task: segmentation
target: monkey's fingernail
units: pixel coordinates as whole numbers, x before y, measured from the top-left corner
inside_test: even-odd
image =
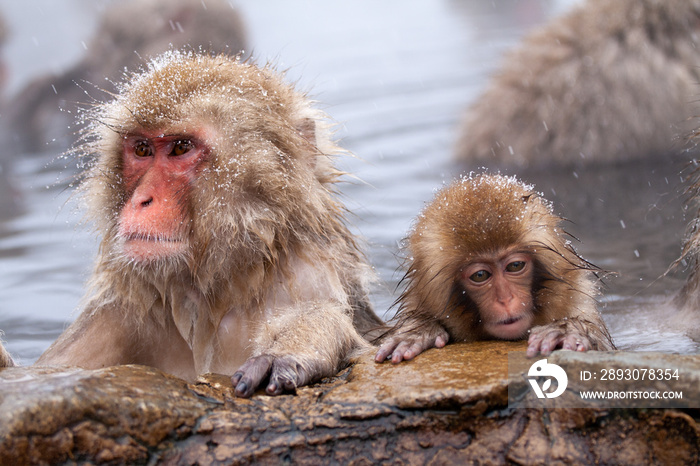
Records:
[[[244,396],[246,394],[248,387],[246,383],[245,382],[242,382],[238,383],[235,390],[236,394],[240,396]]]

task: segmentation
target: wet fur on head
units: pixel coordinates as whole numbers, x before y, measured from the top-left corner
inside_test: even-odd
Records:
[[[462,288],[459,279],[462,267],[481,254],[507,250],[526,252],[533,257],[535,268],[534,284],[535,325],[542,325],[579,311],[584,316],[590,312],[596,313],[597,278],[595,274],[598,269],[578,255],[570,243],[570,237],[560,226],[562,219],[553,213],[551,205],[530,187],[511,177],[486,174],[466,176],[439,192],[418,218],[407,241],[408,270],[405,275],[406,287],[398,300],[397,328],[407,321],[424,322],[436,319],[447,329],[453,339],[462,340],[486,336],[478,334],[478,311]]]
[[[272,69],[228,57],[171,52],[153,60],[144,72],[135,74],[120,88],[120,94],[111,102],[95,108],[76,152],[92,161],[80,188],[90,216],[103,238],[92,284],[96,302],[117,301],[144,312],[142,303],[151,302],[154,309],[176,307],[184,284],[199,290],[214,314],[234,302],[243,307],[253,308],[273,281],[289,273],[287,259],[292,252],[313,264],[317,260],[337,265],[332,272],[354,292],[362,295],[364,287],[356,285],[368,271],[344,222],[344,208],[335,199],[332,185],[341,174],[332,166],[331,157],[344,152],[333,141],[323,113],[311,107],[308,98],[284,83]],[[122,177],[122,138],[135,132],[151,130],[169,134],[186,134],[204,140],[209,149],[208,160],[191,189],[186,234],[190,252],[167,263],[131,263],[118,253],[118,217],[129,193],[125,193]],[[349,300],[367,300],[365,295],[350,296]]]

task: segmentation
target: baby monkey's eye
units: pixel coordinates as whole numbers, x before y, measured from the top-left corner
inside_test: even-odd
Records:
[[[184,154],[191,150],[193,146],[190,140],[178,140],[173,147],[171,154],[175,156],[179,156]]]
[[[485,270],[481,270],[472,274],[469,278],[472,282],[479,283],[486,281],[487,279],[491,277],[491,273]]]
[[[516,272],[520,271],[524,268],[526,263],[523,261],[516,261],[509,263],[506,267],[506,271],[511,272]]]

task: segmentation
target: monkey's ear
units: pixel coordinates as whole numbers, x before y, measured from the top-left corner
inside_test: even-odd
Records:
[[[296,128],[299,133],[308,142],[314,147],[316,146],[316,121],[311,118],[305,118],[298,122],[297,123]]]

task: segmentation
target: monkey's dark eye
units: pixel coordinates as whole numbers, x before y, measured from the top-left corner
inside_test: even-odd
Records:
[[[480,283],[485,281],[489,278],[490,278],[492,274],[485,270],[481,270],[472,274],[469,278],[472,281],[476,283]]]
[[[179,156],[186,153],[192,149],[192,143],[188,140],[178,140],[173,147],[171,154],[175,156]]]
[[[506,267],[506,271],[509,272],[516,272],[520,271],[524,268],[526,263],[523,261],[516,261],[509,263]]]
[[[141,142],[137,143],[134,149],[134,154],[138,157],[147,157],[151,155],[151,149],[149,145],[145,142]]]

